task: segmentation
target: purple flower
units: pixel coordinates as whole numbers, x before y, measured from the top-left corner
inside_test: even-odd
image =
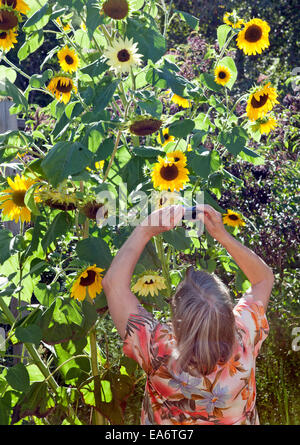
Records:
[[[173,379],[169,380],[169,384],[181,393],[187,398],[190,399],[193,393],[194,394],[199,394],[201,393],[200,386],[202,385],[203,379],[194,377],[185,372],[183,372],[178,375],[173,375]]]
[[[201,401],[201,405],[204,405],[206,410],[208,413],[212,413],[215,407],[216,408],[224,408],[226,405],[226,401],[230,398],[227,387],[221,387],[220,385],[216,385],[211,392],[203,390],[200,393],[201,396],[204,397]]]

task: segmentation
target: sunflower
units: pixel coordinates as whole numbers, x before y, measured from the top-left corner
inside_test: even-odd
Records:
[[[127,18],[128,17],[130,17],[132,9],[132,5],[130,0],[103,0],[102,5],[101,12],[108,17],[115,20],[123,20]]]
[[[183,108],[189,108],[190,106],[190,101],[187,99],[180,96],[176,94],[173,94],[171,98],[171,101],[176,104],[182,107]]]
[[[227,67],[223,66],[217,66],[214,72],[215,76],[215,82],[223,86],[227,84],[229,81],[231,77],[231,73],[229,69]]]
[[[2,50],[7,51],[14,47],[14,44],[18,42],[17,41],[16,37],[17,35],[13,30],[3,31],[0,30],[0,48],[2,48]]]
[[[69,193],[65,190],[56,190],[48,188],[44,188],[39,191],[38,195],[42,201],[48,206],[54,209],[58,209],[66,211],[76,210],[78,201],[76,195],[73,193]]]
[[[242,50],[246,55],[250,55],[261,54],[263,50],[269,47],[269,36],[270,28],[267,22],[260,19],[255,18],[246,23],[243,29],[239,33],[237,37],[237,44],[238,48]]]
[[[22,0],[0,0],[0,7],[2,6],[6,6],[10,7],[16,11],[25,15],[29,12],[30,8],[27,3]]]
[[[261,134],[269,134],[271,130],[272,130],[278,126],[277,121],[272,117],[266,117],[258,121],[259,125],[259,130]]]
[[[223,214],[223,223],[229,225],[227,226],[237,227],[244,226],[245,224],[244,220],[242,218],[239,213],[233,211],[228,209],[226,214]]]
[[[137,293],[141,296],[146,296],[150,294],[151,294],[152,298],[154,295],[158,295],[158,291],[166,288],[165,279],[156,273],[152,271],[148,271],[144,273],[142,277],[140,277],[132,288],[132,291]]]
[[[144,136],[149,135],[158,131],[160,128],[162,124],[161,120],[146,116],[138,116],[130,123],[129,128],[130,132],[135,135],[140,136]]]
[[[65,47],[60,50],[57,54],[61,68],[63,71],[71,73],[77,71],[77,70],[79,66],[79,60],[78,56],[73,49],[69,49],[67,45]]]
[[[104,52],[104,56],[108,59],[107,64],[112,67],[116,73],[128,73],[131,67],[138,66],[141,64],[142,55],[137,53],[138,49],[137,43],[133,43],[133,39],[128,40],[127,36],[124,41],[121,37],[119,40],[115,39],[112,43]]]
[[[153,170],[151,174],[152,179],[154,186],[159,188],[161,190],[166,190],[170,189],[172,191],[176,190],[178,191],[182,189],[185,183],[189,181],[187,168],[183,165],[179,163],[171,162],[159,156],[158,161],[154,166]]]
[[[170,152],[166,154],[168,161],[178,164],[180,163],[181,165],[186,166],[187,162],[187,160],[186,156],[182,151],[178,150],[177,150],[173,152]]]
[[[223,22],[233,28],[241,28],[244,24],[244,20],[239,18],[235,12],[235,11],[231,13],[230,12],[226,12],[223,17]]]
[[[1,9],[0,12],[0,32],[5,31],[14,30],[16,29],[19,23],[20,17],[19,13],[12,10]]]
[[[274,105],[278,103],[277,98],[277,93],[276,88],[270,87],[270,82],[265,85],[266,86],[256,88],[250,95],[248,101],[246,109],[247,115],[249,119],[253,121],[263,117],[270,111],[273,109]]]
[[[93,266],[89,266],[82,272],[80,274],[75,281],[71,289],[71,298],[74,298],[80,301],[84,300],[88,294],[91,299],[95,299],[97,294],[101,293],[102,289],[102,277],[101,273],[105,269],[98,268],[95,263]]]
[[[60,18],[58,17],[55,21],[57,24],[59,28],[61,28],[67,33],[71,31],[71,27],[70,24],[66,23],[68,24],[63,24]]]
[[[31,214],[30,210],[26,207],[25,202],[25,197],[26,193],[31,186],[36,182],[31,179],[28,179],[23,176],[19,176],[18,173],[13,180],[8,176],[7,181],[10,187],[6,189],[1,192],[0,200],[1,202],[0,209],[2,209],[3,215],[7,216],[11,220],[15,220],[16,224],[20,219],[22,223],[24,222],[30,222],[31,218]]]
[[[47,89],[55,96],[58,101],[63,101],[66,105],[69,101],[71,96],[71,91],[77,92],[77,87],[73,85],[73,81],[71,78],[64,76],[56,75],[58,76],[53,77],[49,83]]]
[[[178,195],[176,192],[162,191],[155,191],[157,190],[151,192],[151,205],[153,210],[155,210],[168,206],[175,205],[179,203]]]
[[[161,138],[160,133],[157,138],[158,143],[162,145],[163,147],[175,139],[175,137],[170,135],[169,133],[169,129],[167,128],[166,128],[162,130],[163,140],[161,140]]]

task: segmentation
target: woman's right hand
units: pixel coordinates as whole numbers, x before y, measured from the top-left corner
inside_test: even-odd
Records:
[[[223,239],[229,235],[224,226],[221,213],[217,211],[209,205],[204,204],[202,205],[198,205],[196,206],[198,213],[199,211],[197,218],[204,222],[206,228],[209,234],[219,242],[222,242]]]

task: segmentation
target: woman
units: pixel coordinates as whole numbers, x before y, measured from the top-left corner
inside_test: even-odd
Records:
[[[214,275],[189,268],[183,281],[178,287],[172,299],[172,321],[170,325],[160,323],[140,305],[138,300],[130,290],[131,278],[137,262],[145,246],[153,236],[174,228],[182,219],[184,210],[182,206],[171,206],[155,211],[141,224],[135,228],[114,259],[103,280],[103,285],[112,318],[119,333],[124,341],[124,353],[138,362],[147,374],[147,380],[141,418],[141,424],[191,425],[196,424],[259,424],[255,406],[255,361],[261,346],[268,333],[268,324],[265,315],[274,280],[272,271],[257,255],[233,238],[226,230],[223,224],[221,214],[208,205],[197,206],[199,220],[203,221],[207,230],[229,253],[251,283],[251,287],[233,309],[227,287]]]

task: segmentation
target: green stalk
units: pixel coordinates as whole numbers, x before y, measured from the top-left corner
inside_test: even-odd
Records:
[[[167,297],[170,298],[172,294],[172,287],[170,279],[169,262],[170,255],[169,248],[168,246],[168,250],[167,255],[165,255],[163,247],[163,239],[161,234],[160,234],[155,237],[157,253],[162,265],[162,273],[166,283],[167,289]]]

